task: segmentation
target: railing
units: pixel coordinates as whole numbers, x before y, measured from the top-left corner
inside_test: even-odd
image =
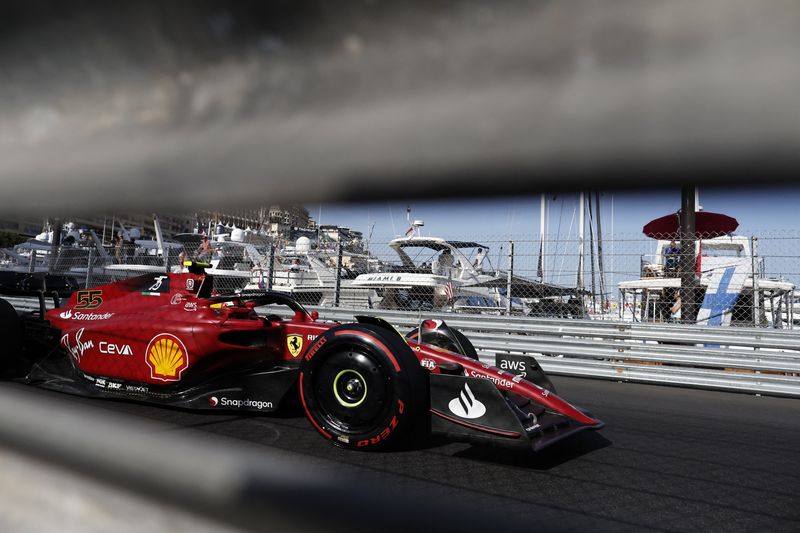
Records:
[[[415,283],[388,293],[379,287],[362,287],[358,302],[352,301],[351,273],[342,278],[344,265],[354,272],[390,271],[397,260],[396,250],[387,242],[372,240],[369,249],[370,265],[360,259],[357,266],[344,264],[344,254],[366,257],[357,242],[347,243],[341,254],[315,251],[297,264],[283,264],[287,259],[275,245],[269,246],[269,260],[262,257],[255,263],[229,254],[215,267],[215,288],[223,292],[241,291],[248,282],[303,291],[320,288],[325,297],[319,300],[320,305],[343,307],[380,305],[385,296],[389,305],[408,310],[420,307],[463,310],[500,311],[509,316],[521,314],[539,317],[573,317],[589,314],[593,319],[614,321],[620,318],[649,322],[693,324],[715,319],[728,325],[794,329],[796,311],[800,310],[795,291],[800,275],[797,271],[800,233],[782,234],[772,231],[748,238],[740,236],[702,240],[702,234],[692,237],[704,243],[699,259],[690,257],[689,265],[666,267],[664,257],[651,255],[653,240],[641,235],[605,234],[602,261],[599,253],[579,255],[574,238],[561,234],[544,237],[549,254],[542,254],[540,240],[528,238],[512,240],[496,235],[475,236],[492,255],[466,251],[465,263],[477,265],[486,277],[470,281],[453,271],[452,287],[446,290],[447,276],[440,277],[428,296],[413,296]],[[55,254],[42,253],[42,257],[15,257],[3,267],[20,272],[46,272],[66,277],[73,287],[88,288],[146,272],[157,273],[180,266],[178,253],[172,253],[166,258],[144,254],[113,263],[103,247],[73,247],[64,245]],[[433,249],[430,256],[415,258],[418,272],[440,272],[428,263],[438,261]],[[731,269],[734,274],[721,295],[716,292],[724,273]],[[247,253],[254,260],[258,252]]]
[[[800,396],[800,332],[754,328],[690,326],[580,320],[536,319],[518,317],[389,311],[376,312],[353,308],[316,307],[321,319],[346,322],[361,314],[377,314],[399,328],[409,329],[418,326],[422,318],[442,318],[451,326],[458,328],[472,341],[483,362],[494,364],[497,353],[534,355],[545,370],[551,374],[712,389],[781,396]],[[5,298],[20,311],[38,310],[38,301],[28,298]]]
[[[416,327],[422,318],[442,318],[469,337],[484,362],[494,364],[496,353],[533,354],[547,372],[554,374],[703,388],[782,396],[800,396],[800,333],[750,328],[646,324],[600,321],[540,319],[442,314],[423,314],[393,311],[380,311],[380,316],[400,328]],[[334,309],[317,307],[321,319],[348,321],[365,311],[356,309]]]

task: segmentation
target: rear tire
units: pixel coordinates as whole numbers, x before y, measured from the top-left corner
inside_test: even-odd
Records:
[[[308,349],[301,363],[299,382],[301,402],[308,418],[317,431],[341,447],[363,449],[381,449],[394,444],[407,437],[416,429],[424,429],[429,410],[428,372],[422,368],[413,352],[397,333],[372,324],[344,324],[331,329],[316,339]]]

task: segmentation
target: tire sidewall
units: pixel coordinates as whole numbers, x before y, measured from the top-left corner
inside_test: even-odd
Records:
[[[367,450],[384,448],[409,434],[418,423],[423,414],[427,414],[429,397],[427,372],[422,368],[412,351],[401,337],[380,327],[368,324],[345,324],[331,329],[316,339],[307,350],[301,362],[299,382],[301,404],[312,425],[323,435],[339,446]],[[357,433],[345,433],[327,422],[321,412],[314,388],[316,374],[325,364],[329,357],[345,346],[354,346],[360,351],[369,351],[371,360],[379,365],[381,373],[387,378],[387,406],[371,428]]]

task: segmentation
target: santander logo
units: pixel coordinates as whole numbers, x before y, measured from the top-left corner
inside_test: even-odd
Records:
[[[457,416],[462,418],[471,419],[479,418],[486,413],[486,406],[476,398],[466,382],[464,388],[457,397],[451,400],[448,405],[450,411]]]

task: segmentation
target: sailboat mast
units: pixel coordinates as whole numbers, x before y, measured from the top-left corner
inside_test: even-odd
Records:
[[[545,282],[545,245],[546,223],[546,201],[545,194],[542,192],[540,203],[540,242],[539,265],[538,274],[540,278],[540,281]]]
[[[583,270],[584,256],[584,243],[585,221],[585,204],[584,193],[582,190],[579,194],[579,221],[578,228],[579,232],[578,245],[578,256],[577,277],[576,284],[578,290],[583,289],[584,285],[584,274]]]
[[[596,313],[597,310],[596,305],[596,286],[595,263],[594,226],[593,213],[591,199],[591,191],[587,199],[587,203],[589,218],[589,233],[590,255],[591,287],[592,312]]]
[[[606,295],[605,288],[604,271],[602,247],[601,213],[600,208],[600,192],[596,191],[596,207],[595,211],[597,234],[597,254],[598,266],[599,280],[600,296],[601,310],[605,310],[605,303]]]

